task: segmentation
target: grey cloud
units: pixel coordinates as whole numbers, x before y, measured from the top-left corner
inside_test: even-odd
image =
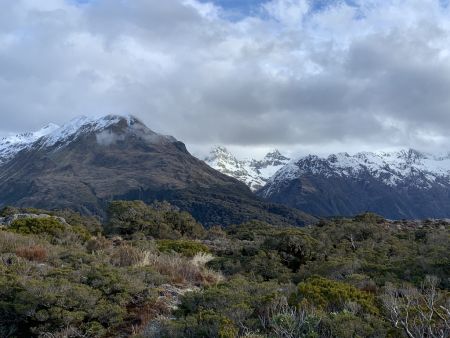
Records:
[[[102,131],[104,132],[97,133],[96,136],[96,140],[98,144],[104,146],[108,146],[116,143],[125,139],[125,135],[118,135],[109,131]]]
[[[0,112],[2,133],[35,129],[48,122],[62,123],[79,114],[133,113],[155,130],[200,147],[220,143],[238,146],[267,146],[323,148],[328,144],[340,144],[342,148],[395,147],[450,147],[447,131],[450,121],[450,53],[447,49],[450,28],[445,24],[449,17],[447,10],[434,4],[435,11],[424,13],[419,2],[413,1],[403,17],[404,8],[393,8],[381,0],[358,21],[342,12],[351,8],[331,7],[323,12],[312,14],[296,26],[288,15],[286,24],[281,17],[245,17],[235,22],[227,21],[223,8],[213,8],[219,15],[203,14],[194,7],[179,0],[157,1],[96,1],[80,7],[60,0],[51,0],[45,8],[31,7],[27,1],[8,2],[0,16]],[[272,0],[281,4],[287,0]]]

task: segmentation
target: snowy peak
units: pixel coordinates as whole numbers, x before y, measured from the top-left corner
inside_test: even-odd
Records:
[[[274,173],[288,162],[289,158],[285,157],[277,150],[267,153],[264,158],[259,160],[255,159],[244,159],[240,160],[225,148],[226,147],[218,146],[213,148],[210,153],[204,160],[208,165],[224,174],[235,178],[245,183],[254,191],[263,187]]]
[[[127,128],[136,124],[143,125],[138,119],[130,115],[123,116],[119,115],[107,115],[99,117],[92,117],[82,116],[75,118],[70,121],[46,136],[43,145],[47,147],[51,147],[58,144],[64,144],[73,140],[83,133],[94,133],[103,131],[113,126],[120,125]]]
[[[177,140],[173,137],[160,135],[150,130],[138,119],[131,115],[109,115],[94,117],[81,116],[73,119],[67,123],[61,126],[51,123],[36,132],[30,132],[0,139],[0,165],[6,163],[21,151],[27,149],[34,147],[41,149],[50,148],[55,149],[59,149],[66,146],[83,135],[90,134],[95,134],[99,144],[106,145],[118,140],[123,139],[123,135],[127,133],[131,133],[150,142],[174,142]]]
[[[217,170],[228,176],[235,178],[245,183],[254,190],[262,183],[260,179],[253,173],[249,165],[248,161],[243,160],[239,160],[230,152],[226,148],[221,146],[217,146],[210,151],[210,153],[204,160],[208,165]]]
[[[60,128],[60,126],[56,124],[52,123],[50,123],[48,124],[39,130],[33,133],[34,137],[37,139],[41,137],[45,136]]]
[[[281,166],[285,164],[290,160],[286,157],[281,154],[278,150],[274,150],[273,152],[270,152],[266,154],[263,158],[259,160],[253,159],[251,160],[252,166],[256,168],[257,169],[261,169],[266,168],[270,166]]]
[[[277,165],[285,163],[285,162],[290,160],[290,159],[281,154],[279,150],[275,149],[275,150],[266,154],[263,161],[268,162],[274,163],[274,165]]]
[[[206,162],[216,162],[221,165],[225,166],[226,164],[231,163],[234,165],[239,165],[240,161],[237,160],[235,156],[224,147],[220,146],[217,146],[211,150],[210,153],[205,159]]]
[[[7,162],[9,160],[22,150],[28,147],[41,138],[45,136],[50,134],[59,128],[57,124],[50,123],[44,127],[34,132],[30,132],[18,134],[13,136],[6,137],[0,138],[0,164]]]

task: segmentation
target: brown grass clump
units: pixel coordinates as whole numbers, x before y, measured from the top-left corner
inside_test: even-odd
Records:
[[[132,336],[140,336],[144,331],[151,321],[161,317],[166,318],[171,314],[171,309],[166,302],[162,299],[158,299],[153,302],[149,303],[135,309],[130,309],[130,312],[135,314],[136,319],[136,323],[132,327],[131,331]]]
[[[143,253],[142,261],[137,265],[146,266],[151,266],[162,275],[168,276],[172,283],[180,284],[211,285],[220,282],[223,278],[222,274],[206,268],[204,265],[212,256],[203,254],[197,255],[190,259],[177,254],[172,254],[156,253],[147,251]]]
[[[135,265],[142,261],[143,255],[141,251],[131,246],[127,245],[121,245],[115,249],[111,255],[111,263],[115,266],[122,267],[126,267]]]
[[[7,253],[16,252],[14,251],[21,247],[26,247],[35,245],[40,244],[41,241],[31,236],[26,236],[6,231],[0,231],[0,253]]]
[[[23,247],[19,247],[15,252],[17,256],[24,258],[30,261],[41,262],[42,262],[46,261],[48,256],[47,251],[43,246],[37,245],[32,245],[34,246]]]

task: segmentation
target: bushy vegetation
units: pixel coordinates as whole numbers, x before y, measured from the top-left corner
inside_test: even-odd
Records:
[[[184,220],[192,220],[181,212],[177,218],[177,211],[171,211],[172,216],[167,217],[167,210],[154,211],[172,229],[177,229],[176,237],[185,238],[179,241],[179,247],[183,249],[181,254],[176,250],[158,250],[158,244],[151,236],[125,239],[115,236],[106,237],[100,234],[90,218],[86,219],[87,226],[83,226],[84,217],[73,217],[76,225],[68,224],[52,217],[36,218],[20,218],[0,231],[0,337],[102,337],[129,336],[150,320],[161,314],[170,312],[171,303],[160,300],[160,294],[172,284],[184,288],[202,286],[218,282],[222,276],[206,268],[201,260],[194,254],[208,250],[203,244],[189,241],[189,237],[181,237],[182,228],[190,229],[184,234],[195,236]],[[11,215],[18,211],[10,208]],[[40,215],[43,210],[35,210]],[[27,209],[28,214],[34,210]]]
[[[65,229],[65,226],[61,222],[54,218],[27,218],[23,219],[19,219],[13,222],[9,228],[12,231],[23,234],[46,234],[50,235],[54,237],[60,236]]]
[[[21,218],[0,230],[0,337],[267,337],[448,337],[450,333],[449,320],[450,226],[444,222],[389,222],[373,214],[361,215],[352,219],[327,220],[309,228],[277,227],[257,220],[222,229],[219,225],[206,230],[191,216],[165,203],[147,205],[141,202],[116,201],[111,204],[107,220],[103,226],[95,218],[86,218],[70,211],[56,212],[34,211],[65,218],[66,223],[57,218]],[[2,211],[3,216],[13,215],[18,209],[8,208]]]
[[[184,237],[197,238],[201,238],[205,233],[203,228],[189,213],[180,211],[167,203],[155,203],[151,205],[147,205],[141,201],[116,201],[111,203],[108,212],[108,222],[106,230],[108,234],[116,234],[128,236],[139,233],[156,238],[177,239]]]
[[[176,252],[188,257],[192,257],[199,253],[206,253],[210,252],[209,247],[201,243],[189,240],[158,240],[157,243],[159,251],[164,252]]]

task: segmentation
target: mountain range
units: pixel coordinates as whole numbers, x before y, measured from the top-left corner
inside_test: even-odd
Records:
[[[46,208],[71,208],[86,214],[105,215],[109,201],[119,199],[139,199],[147,202],[166,200],[189,212],[206,225],[240,223],[254,218],[278,224],[291,223],[301,225],[314,220],[313,216],[351,216],[362,212],[371,211],[392,219],[410,218],[450,218],[450,154],[429,154],[410,149],[396,152],[364,152],[351,155],[344,153],[333,154],[326,157],[311,155],[290,159],[276,150],[268,153],[264,158],[240,160],[224,147],[215,147],[202,162],[189,153],[184,144],[173,137],[155,133],[134,116],[105,115],[97,118],[79,117],[61,126],[50,124],[39,130],[0,139],[0,206],[10,205]]]
[[[0,207],[8,205],[53,209],[69,208],[87,214],[105,216],[109,202],[113,200],[141,200],[150,203],[156,200],[166,200],[183,210],[189,211],[195,218],[207,226],[218,224],[224,225],[237,224],[253,219],[279,224],[293,224],[302,225],[314,218],[299,211],[265,201],[253,194],[246,185],[213,169],[189,153],[184,144],[173,137],[159,134],[151,130],[139,120],[132,116],[105,115],[97,118],[79,117],[61,126],[50,124],[38,131],[0,139]]]
[[[262,174],[253,169],[252,163],[260,163],[254,159],[241,161],[223,148],[215,148],[205,161],[218,170],[242,181],[251,187],[256,194],[272,202],[281,203],[317,216],[350,216],[367,211],[371,211],[393,219],[410,218],[450,218],[450,154],[430,154],[411,149],[394,152],[363,152],[352,155],[345,153],[332,154],[326,157],[320,157],[316,155],[309,155],[290,160],[277,151],[266,156],[270,159],[273,154],[282,159],[273,166],[267,165],[266,173],[273,172],[272,176]]]
[[[318,216],[351,215],[367,211],[373,211],[391,219],[412,218],[450,218],[450,154],[435,155],[424,153],[411,149],[394,152],[383,152],[375,153],[369,152],[359,153],[352,156],[346,153],[333,154],[325,158],[311,155],[293,160],[277,172],[262,189],[258,190],[259,195],[271,201],[281,203],[304,210]]]

